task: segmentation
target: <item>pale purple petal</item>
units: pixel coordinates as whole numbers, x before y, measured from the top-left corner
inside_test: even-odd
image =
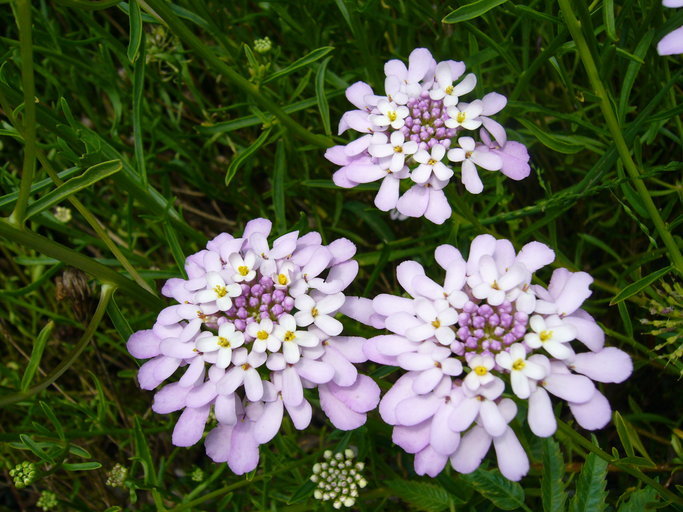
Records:
[[[342,387],[330,382],[327,387],[330,392],[352,410],[359,413],[365,413],[373,409],[378,406],[380,395],[380,390],[378,385],[369,377],[365,375],[359,375],[356,381],[352,386]]]
[[[662,38],[657,45],[657,51],[659,55],[674,55],[683,53],[683,27],[679,27]]]
[[[425,212],[428,206],[429,200],[429,191],[427,187],[415,185],[405,192],[398,201],[396,207],[399,212],[410,217],[421,217]]]
[[[201,439],[210,409],[210,405],[206,405],[199,408],[185,408],[178,420],[173,431],[172,438],[172,443],[176,446],[188,447],[193,445]]]
[[[581,375],[552,373],[544,379],[544,386],[547,391],[554,395],[567,401],[578,403],[583,403],[591,399],[595,391],[595,387],[592,381],[586,377]]]
[[[126,346],[131,355],[138,359],[147,359],[159,355],[159,349],[161,341],[159,337],[151,330],[141,330],[132,334],[128,340]]]
[[[259,458],[259,445],[253,437],[251,421],[239,421],[233,429],[231,443],[230,451],[227,462],[230,469],[237,475],[242,475],[255,469],[258,464]]]
[[[433,478],[437,476],[443,469],[448,461],[448,456],[440,454],[432,446],[428,446],[415,455],[414,466],[415,472],[419,475],[427,475]]]
[[[528,419],[528,423],[530,428],[533,433],[540,437],[550,437],[556,430],[557,424],[549,395],[545,390],[539,387],[529,396]]]
[[[392,441],[409,453],[413,454],[417,453],[426,447],[430,441],[431,421],[425,421],[417,425],[409,426],[398,425],[393,428]]]
[[[319,386],[320,405],[322,410],[328,417],[335,427],[341,430],[353,430],[363,425],[366,420],[366,415],[356,412],[351,409],[333,394],[328,387],[328,384]]]
[[[275,401],[265,404],[263,412],[254,425],[253,434],[255,441],[260,444],[268,443],[277,433],[281,424],[283,416],[283,402],[277,398]]]
[[[474,471],[480,466],[481,462],[488,451],[492,440],[489,434],[480,426],[475,426],[463,436],[456,452],[451,456],[450,461],[453,468],[457,471],[464,474],[470,473]]]
[[[190,388],[183,387],[178,383],[173,383],[165,386],[154,395],[154,401],[152,407],[153,411],[160,414],[167,414],[182,409],[185,405],[185,399]]]
[[[220,425],[217,427],[210,431],[205,440],[206,453],[213,461],[218,463],[227,461],[229,456],[231,446],[233,426],[228,426]]]
[[[521,444],[512,429],[507,427],[502,436],[492,439],[498,462],[498,466],[503,476],[513,481],[518,481],[528,473],[530,467],[528,458]]]
[[[607,347],[598,352],[589,352],[577,354],[574,360],[570,365],[573,370],[586,376],[595,381],[609,383],[620,383],[626,380],[631,374],[633,370],[633,364],[629,355],[615,347]]]
[[[592,398],[588,401],[581,404],[569,403],[570,409],[580,426],[588,430],[594,430],[602,428],[609,423],[611,416],[611,408],[607,399],[600,392],[596,390]]]

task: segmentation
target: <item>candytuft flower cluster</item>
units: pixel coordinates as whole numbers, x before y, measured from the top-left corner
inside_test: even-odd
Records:
[[[378,405],[379,388],[369,377],[359,374],[353,364],[365,361],[362,338],[342,336],[343,326],[334,316],[346,305],[344,291],[357,275],[358,265],[352,258],[357,248],[349,241],[341,238],[323,246],[320,234],[313,232],[301,236],[295,231],[268,242],[272,222],[265,219],[255,219],[246,225],[243,235],[237,238],[224,233],[211,240],[205,249],[188,257],[185,266],[188,279],[169,279],[161,292],[178,303],[160,312],[152,329],[135,332],[126,344],[130,353],[140,359],[150,359],[139,369],[138,380],[143,389],[153,390],[182,368],[182,374],[178,380],[163,387],[154,395],[153,411],[163,414],[183,410],[173,430],[172,442],[178,446],[191,446],[201,439],[212,410],[218,423],[205,439],[207,453],[215,462],[227,462],[234,473],[242,474],[255,469],[259,459],[259,446],[276,436],[286,410],[297,429],[305,429],[311,421],[312,407],[304,395],[304,388],[318,388],[321,408],[336,427],[345,430],[357,428],[366,421],[366,412]]]
[[[539,437],[552,436],[557,426],[550,395],[567,402],[578,424],[587,429],[599,429],[609,422],[612,409],[593,382],[618,383],[626,379],[633,369],[629,355],[614,347],[604,347],[604,333],[591,316],[580,307],[590,293],[591,276],[584,272],[573,273],[563,268],[555,270],[547,288],[531,284],[532,274],[554,260],[554,252],[542,243],[530,242],[517,253],[510,242],[484,234],[473,239],[467,260],[451,245],[438,246],[435,253],[436,261],[445,272],[443,283],[432,280],[417,261],[405,261],[397,267],[397,279],[410,297],[381,294],[372,300],[359,298],[347,303],[347,314],[367,324],[391,332],[370,338],[364,347],[368,358],[378,363],[401,367],[405,372],[381,400],[379,408],[382,419],[393,426],[393,441],[414,456],[416,473],[437,476],[448,461],[460,473],[475,471],[493,443],[501,473],[510,480],[519,480],[530,468],[523,448],[509,424],[518,412],[514,400],[502,396],[506,391],[527,402],[527,420],[530,430]]]
[[[398,60],[390,60],[385,65],[385,95],[375,94],[368,84],[361,82],[354,83],[346,91],[347,98],[357,109],[345,113],[340,120],[339,133],[352,129],[365,135],[344,146],[335,146],[326,152],[327,159],[341,167],[332,178],[339,187],[351,188],[363,183],[382,181],[374,203],[380,210],[389,211],[395,208],[402,214],[411,217],[424,217],[440,225],[450,216],[451,210],[443,190],[457,171],[467,191],[478,195],[484,188],[476,167],[490,171],[498,171],[515,180],[521,180],[530,174],[527,149],[520,143],[508,140],[505,129],[491,117],[501,111],[507,103],[506,97],[493,91],[480,99],[470,98],[478,80],[473,73],[465,74],[465,66],[462,62],[450,60],[437,63],[426,48],[417,48],[410,54],[408,66]],[[408,180],[413,185],[401,195],[401,180]]]

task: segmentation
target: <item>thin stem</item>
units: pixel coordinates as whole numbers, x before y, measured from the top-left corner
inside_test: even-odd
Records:
[[[24,140],[24,154],[22,174],[18,199],[14,209],[9,219],[15,226],[23,226],[25,215],[35,171],[36,149],[36,125],[35,84],[33,66],[31,0],[18,0],[16,17],[19,30],[22,83],[24,99],[24,123],[25,127]]]
[[[148,7],[147,11],[157,16],[166,23],[175,35],[187,44],[212,67],[219,73],[224,76],[237,87],[243,91],[257,104],[271,113],[298,138],[317,146],[328,147],[334,144],[333,140],[325,136],[314,134],[295,121],[255,85],[235,71],[215,55],[209,46],[204,43],[174,14],[166,0],[140,0],[140,6]]]
[[[101,289],[100,300],[91,320],[81,338],[72,351],[44,380],[24,391],[4,396],[0,400],[0,407],[2,407],[23,400],[27,399],[45,389],[53,383],[65,372],[70,368],[85,348],[99,326],[111,297],[116,289],[116,285],[104,284]]]
[[[679,274],[683,274],[683,257],[674,239],[660,215],[643,180],[641,175],[631,156],[629,149],[626,143],[617,118],[610,102],[606,88],[601,79],[597,68],[583,34],[580,23],[574,14],[569,0],[559,0],[560,7],[565,19],[566,24],[576,44],[579,55],[584,65],[590,82],[595,94],[600,100],[600,106],[622,162],[656,229],[668,250],[670,259]]]
[[[558,430],[577,444],[618,468],[622,471],[631,475],[654,488],[665,498],[675,503],[683,504],[683,498],[675,494],[663,486],[655,480],[647,476],[638,469],[628,464],[622,462],[595,445],[568,425],[562,421],[558,421]]]
[[[151,307],[162,307],[162,303],[158,297],[141,288],[139,285],[115,271],[91,258],[83,255],[56,242],[35,233],[16,228],[6,221],[0,220],[0,237],[6,238],[26,247],[80,269],[94,276],[103,282],[115,285],[120,289],[143,302]]]

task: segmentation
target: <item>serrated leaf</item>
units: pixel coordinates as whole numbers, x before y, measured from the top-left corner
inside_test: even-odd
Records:
[[[457,23],[470,20],[478,17],[484,14],[490,10],[506,2],[508,0],[480,0],[464,5],[453,11],[443,18],[442,23]]]
[[[504,510],[516,510],[524,505],[525,497],[524,491],[519,483],[510,481],[506,478],[498,471],[489,471],[478,469],[475,472],[461,476],[462,479],[474,488],[477,492],[490,501],[497,507]]]
[[[440,512],[450,507],[451,499],[449,493],[439,486],[423,482],[403,480],[388,480],[386,485],[395,495],[416,509],[426,512]]]
[[[298,59],[288,66],[272,74],[263,81],[264,84],[287,75],[299,69],[309,65],[324,57],[332,51],[333,51],[335,47],[325,46],[312,51],[303,57]]]
[[[563,477],[565,472],[564,465],[564,461],[558,443],[552,438],[544,438],[542,459],[543,465],[543,474],[541,484],[541,495],[544,512],[563,512],[565,509],[565,504],[567,499],[567,495],[563,481]]]
[[[576,484],[576,493],[570,504],[570,512],[602,512],[606,506],[606,500],[607,494],[605,490],[607,470],[607,462],[591,452],[587,457]]]
[[[643,290],[670,272],[673,267],[669,266],[656,271],[623,288],[610,302],[610,305],[614,305],[627,299]]]
[[[658,503],[657,492],[653,487],[648,487],[636,491],[631,494],[628,500],[622,503],[618,508],[618,512],[643,512],[649,508],[653,508],[652,506],[648,507],[648,503],[652,505]]]
[[[228,167],[225,178],[225,185],[228,186],[236,174],[238,170],[267,140],[272,130],[272,126],[264,130],[256,140],[248,147],[241,152],[233,159]]]
[[[53,321],[49,321],[37,336],[33,345],[31,355],[21,380],[20,386],[20,390],[24,391],[28,389],[39,366],[45,347],[55,325]]]

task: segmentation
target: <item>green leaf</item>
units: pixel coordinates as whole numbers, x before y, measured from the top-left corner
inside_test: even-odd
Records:
[[[444,23],[457,23],[470,20],[478,17],[484,14],[490,10],[506,2],[508,0],[479,0],[462,6],[445,16],[442,21]]]
[[[659,502],[657,495],[657,491],[653,487],[649,487],[635,491],[631,494],[628,500],[622,503],[618,508],[618,512],[642,512],[649,509],[659,508],[656,506]]]
[[[288,66],[272,74],[262,82],[264,84],[287,75],[301,68],[309,65],[324,57],[332,51],[333,51],[335,47],[325,46],[312,51],[303,57],[297,60]]]
[[[284,141],[281,138],[277,143],[276,147],[273,180],[273,206],[275,214],[275,230],[278,235],[284,234],[287,226],[285,207],[285,183],[287,178],[286,171],[286,154]]]
[[[603,18],[606,34],[609,39],[613,41],[617,41],[618,39],[616,32],[613,0],[603,0]]]
[[[78,445],[70,444],[69,447],[69,453],[70,453],[79,457],[84,458],[91,458],[92,456],[88,451]]]
[[[127,52],[127,56],[131,63],[134,63],[138,57],[138,53],[142,39],[143,34],[141,12],[138,0],[129,0],[129,11],[130,33],[129,44]]]
[[[89,168],[81,175],[70,179],[55,189],[40,198],[29,205],[26,216],[27,219],[63,201],[71,195],[101,180],[118,172],[122,169],[122,164],[120,160],[113,160],[100,163]]]
[[[395,239],[395,235],[383,218],[378,215],[374,209],[366,204],[355,201],[347,201],[344,205],[344,209],[349,211],[364,221],[375,233],[384,242],[392,241]]]
[[[385,482],[387,487],[398,497],[416,509],[427,512],[440,512],[450,507],[451,501],[450,495],[441,487],[428,483],[418,481],[400,480],[390,480]]]
[[[646,459],[647,465],[654,466],[656,465],[647,452],[635,428],[627,420],[623,418],[619,412],[615,412],[613,419],[617,429],[617,432],[624,447],[624,450],[629,457],[635,457],[635,452],[636,450]]]
[[[148,444],[140,423],[139,417],[136,416],[134,420],[134,435],[135,457],[141,464],[143,468],[144,478],[145,485],[157,486],[157,477],[154,464]]]
[[[133,331],[125,317],[120,310],[113,295],[107,307],[107,313],[114,326],[121,337],[124,344],[133,333]]]
[[[30,358],[21,380],[20,386],[20,390],[24,391],[28,389],[39,366],[45,347],[55,325],[53,321],[49,321],[36,337],[34,341]]]
[[[477,492],[490,501],[498,508],[504,510],[514,510],[524,506],[525,496],[524,491],[519,483],[510,481],[497,471],[488,471],[478,468],[475,472],[461,476],[462,479],[474,488]]]
[[[571,137],[550,134],[549,132],[544,130],[531,121],[519,117],[518,121],[538,139],[542,144],[551,149],[560,153],[567,154],[574,154],[586,149],[586,145],[573,142]]]
[[[541,495],[544,512],[564,512],[567,495],[563,481],[564,471],[564,461],[558,443],[551,437],[542,439],[543,451],[542,455],[543,469],[543,474],[541,484]]]
[[[292,504],[300,502],[305,500],[310,497],[313,492],[317,486],[317,484],[309,480],[308,480],[295,491],[287,503]]]
[[[93,461],[89,462],[75,463],[63,463],[62,468],[68,471],[86,471],[98,469],[102,467],[101,463]]]
[[[669,266],[652,273],[625,287],[610,301],[610,305],[614,305],[627,299],[643,290],[670,272],[673,267]]]
[[[315,82],[315,89],[318,106],[320,113],[324,131],[326,135],[330,136],[332,135],[328,100],[324,88],[326,67],[332,57],[327,57],[321,64],[316,73]]]
[[[607,462],[591,452],[586,458],[585,463],[579,476],[576,485],[576,493],[570,504],[570,512],[602,512],[606,506],[606,498],[607,494],[605,490],[607,470]]]
[[[169,248],[179,270],[181,276],[186,279],[187,277],[185,271],[185,255],[184,253],[176,232],[172,225],[168,222],[163,222],[163,229]]]
[[[39,402],[39,403],[45,414],[53,425],[58,436],[63,442],[66,438],[65,437],[63,428],[60,421],[58,419],[48,404],[42,401]]]
[[[19,437],[22,444],[43,461],[47,461],[52,462],[53,458],[41,448],[41,446],[37,443],[29,436],[25,434],[20,434]],[[44,443],[45,446],[48,443]]]
[[[244,163],[248,159],[266,142],[272,130],[272,126],[264,130],[258,138],[251,145],[236,156],[229,165],[226,173],[225,182],[226,187],[228,186],[236,174],[238,170]]]

